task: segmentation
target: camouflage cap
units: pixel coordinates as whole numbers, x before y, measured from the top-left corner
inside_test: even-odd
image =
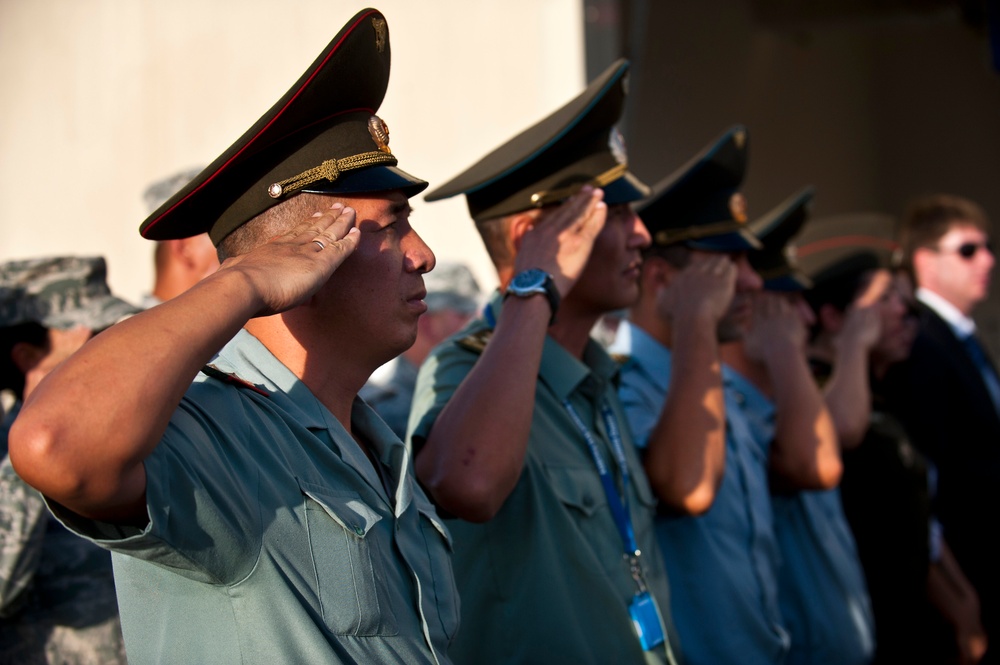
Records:
[[[473,314],[479,309],[481,290],[470,269],[464,264],[457,262],[439,262],[433,270],[424,276],[424,281],[427,291],[425,302],[430,312],[445,310],[453,310],[466,314]]]
[[[144,190],[143,197],[148,213],[152,213],[183,187],[196,177],[204,170],[203,166],[198,166],[179,171],[152,183]]]
[[[83,326],[95,331],[104,329],[121,320],[140,311],[140,309],[112,295],[106,282],[106,264],[103,257],[48,257],[7,262],[0,265],[0,328],[33,322],[49,328],[67,328]]]

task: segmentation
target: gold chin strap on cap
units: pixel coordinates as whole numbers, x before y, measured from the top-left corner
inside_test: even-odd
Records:
[[[621,162],[611,169],[597,176],[591,180],[552,190],[545,190],[531,194],[530,198],[531,204],[538,208],[563,201],[575,194],[588,184],[601,188],[622,177],[627,171],[627,164]]]
[[[654,242],[659,245],[668,245],[687,240],[691,240],[730,233],[745,227],[743,223],[732,220],[684,228],[658,231],[654,236]]]
[[[273,198],[279,198],[284,195],[291,193],[324,179],[333,182],[337,180],[342,172],[356,170],[377,165],[388,165],[395,166],[398,162],[394,156],[381,151],[373,151],[339,159],[326,160],[319,166],[308,170],[300,174],[273,184],[268,187],[268,194]]]

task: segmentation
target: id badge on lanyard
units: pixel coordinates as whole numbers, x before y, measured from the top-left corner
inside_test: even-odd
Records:
[[[662,620],[655,600],[647,589],[640,560],[641,554],[636,541],[628,507],[628,493],[629,474],[622,441],[614,416],[606,403],[601,404],[601,413],[622,478],[622,493],[620,497],[609,468],[602,456],[596,441],[568,399],[563,399],[563,405],[586,441],[598,471],[615,522],[621,536],[624,548],[624,559],[629,567],[630,574],[636,584],[636,591],[629,606],[630,617],[642,648],[647,651],[654,649],[665,642]]]

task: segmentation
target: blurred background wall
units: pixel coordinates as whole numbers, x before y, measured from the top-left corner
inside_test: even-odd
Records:
[[[737,121],[750,128],[750,165],[746,186],[751,216],[762,214],[807,183],[816,186],[814,217],[871,210],[898,215],[911,197],[941,190],[975,199],[1000,223],[1000,82],[988,24],[997,0],[424,0],[384,0],[376,4],[389,19],[394,69],[381,115],[391,128],[391,145],[403,168],[437,185],[570,98],[617,56],[633,60],[629,105],[623,125],[634,170],[651,184],[665,176]],[[147,184],[183,168],[209,162],[245,130],[289,87],[361,3],[325,0],[0,0],[0,259],[50,254],[105,254],[114,290],[135,301],[152,284],[152,245],[138,236],[137,227],[146,214],[141,195]],[[460,199],[426,205],[418,196],[413,224],[441,257],[470,261],[485,287],[496,281]],[[993,297],[976,315],[995,352],[1000,351],[1000,268]]]
[[[258,119],[291,86],[347,20],[366,4],[333,0],[0,0],[0,260],[55,254],[102,255],[108,258],[110,284],[115,292],[136,302],[152,285],[152,243],[138,236],[138,226],[147,214],[141,195],[148,184],[185,168],[208,164]],[[578,0],[383,0],[375,4],[388,18],[393,60],[388,93],[379,113],[391,130],[391,148],[405,171],[439,184],[579,92],[585,83],[582,6]],[[430,205],[416,199],[413,224],[439,255],[471,261],[485,288],[497,281],[461,198]]]

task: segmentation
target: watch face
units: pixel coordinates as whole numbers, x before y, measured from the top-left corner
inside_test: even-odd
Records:
[[[547,277],[547,273],[540,269],[532,268],[517,274],[510,283],[510,289],[516,292],[528,293],[545,292],[545,281]]]

